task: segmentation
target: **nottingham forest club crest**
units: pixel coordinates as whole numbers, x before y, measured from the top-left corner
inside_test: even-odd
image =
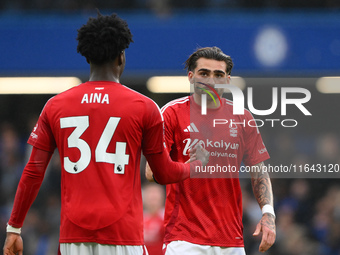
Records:
[[[231,137],[235,137],[236,138],[238,134],[237,125],[235,123],[231,123],[229,126],[230,135]]]

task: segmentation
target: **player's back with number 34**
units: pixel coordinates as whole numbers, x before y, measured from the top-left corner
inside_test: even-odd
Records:
[[[48,164],[55,149],[58,148],[61,162],[61,202],[60,255],[82,254],[87,255],[112,254],[143,254],[143,211],[140,176],[140,160],[142,151],[151,166],[158,181],[163,184],[181,181],[190,176],[190,167],[206,165],[210,154],[200,147],[192,151],[191,164],[173,162],[164,147],[163,128],[163,118],[157,105],[150,99],[122,85],[119,81],[125,67],[125,50],[132,41],[132,36],[126,22],[114,14],[105,16],[98,13],[98,18],[91,18],[78,31],[78,52],[85,57],[90,66],[90,80],[50,99],[46,104],[28,141],[33,146],[31,155],[20,180],[7,230],[7,235],[4,247],[4,255],[22,253],[23,245],[20,233],[25,217],[39,190]]]
[[[162,120],[158,108],[152,100],[116,82],[104,81],[89,81],[56,96],[49,100],[45,106],[35,130],[30,136],[29,143],[38,148],[48,151],[53,151],[56,145],[59,151],[62,168],[62,196],[61,241],[76,242],[73,238],[74,233],[79,231],[79,227],[90,230],[88,234],[93,230],[109,227],[113,232],[115,228],[120,230],[119,236],[124,240],[124,234],[130,235],[137,235],[133,239],[137,240],[142,239],[138,231],[133,230],[142,223],[141,201],[135,198],[141,192],[140,181],[140,158],[141,150],[146,154],[162,152]],[[133,229],[126,229],[132,217],[134,220]],[[143,143],[143,138],[152,131],[152,135],[145,137],[147,143]],[[140,244],[132,242],[128,245]],[[104,237],[98,237],[99,241]],[[112,223],[116,225],[113,229]]]

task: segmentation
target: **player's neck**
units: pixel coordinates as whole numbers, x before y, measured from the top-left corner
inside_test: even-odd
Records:
[[[215,109],[220,107],[220,103],[219,100],[216,100],[216,105],[215,102],[213,100],[209,100],[208,98],[207,103],[207,108],[210,109]],[[193,94],[193,98],[195,102],[195,103],[201,106],[202,102],[201,99],[201,95],[199,95],[195,93]]]
[[[119,83],[120,81],[120,73],[118,69],[117,68],[113,68],[112,65],[106,64],[108,65],[95,66],[97,65],[91,65],[91,67],[89,81],[111,81]]]
[[[112,81],[118,83],[120,82],[118,77],[117,77],[113,75],[109,75],[107,74],[105,75],[93,73],[90,76],[89,81]]]

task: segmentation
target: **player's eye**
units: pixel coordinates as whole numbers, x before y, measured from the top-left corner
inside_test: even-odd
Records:
[[[218,73],[216,74],[215,75],[216,78],[221,78],[225,77],[225,75],[221,73]]]
[[[205,72],[207,71],[203,72],[202,71],[201,76],[207,78],[211,76],[211,73],[209,72]]]

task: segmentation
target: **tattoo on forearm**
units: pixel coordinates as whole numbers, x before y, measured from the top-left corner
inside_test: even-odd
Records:
[[[263,162],[255,166],[259,168],[256,172],[252,177],[252,185],[254,194],[257,201],[261,208],[266,204],[272,204],[273,202],[272,188],[269,176],[267,172],[262,171],[264,166]]]
[[[273,231],[275,231],[275,218],[274,216],[270,214],[266,214],[267,216],[268,217],[263,217],[261,221],[262,226],[264,226],[268,228]]]

